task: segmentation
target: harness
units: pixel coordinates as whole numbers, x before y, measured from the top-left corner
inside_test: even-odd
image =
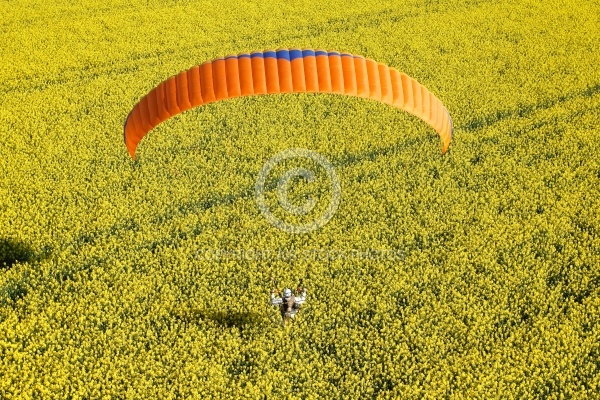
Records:
[[[280,306],[280,311],[283,318],[287,315],[291,317],[293,317],[299,309],[300,305],[295,302],[295,298],[296,297],[292,296],[286,302],[284,298]]]

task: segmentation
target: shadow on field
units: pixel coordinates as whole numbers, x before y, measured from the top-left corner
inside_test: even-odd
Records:
[[[34,251],[30,245],[24,242],[10,238],[0,238],[0,269],[10,269],[13,265],[17,263],[34,262],[43,260],[48,256],[48,252],[39,254]]]

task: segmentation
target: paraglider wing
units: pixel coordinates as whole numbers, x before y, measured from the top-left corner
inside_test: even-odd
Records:
[[[439,135],[442,141],[442,154],[447,151],[453,132],[452,120],[443,103],[423,86],[407,75],[393,68],[361,56],[331,51],[304,49],[281,49],[227,56],[205,63],[169,78],[153,89],[134,106],[124,123],[124,140],[130,154],[134,159],[137,145],[148,132],[165,120],[191,108],[212,102],[242,96],[283,93],[302,93],[311,92],[340,94],[361,97],[383,102],[415,115],[430,125]]]

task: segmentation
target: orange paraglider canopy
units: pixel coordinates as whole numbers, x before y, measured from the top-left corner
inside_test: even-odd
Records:
[[[205,104],[234,97],[266,94],[319,92],[356,96],[380,101],[411,113],[429,124],[439,135],[443,143],[442,154],[447,151],[453,132],[452,120],[443,103],[423,86],[405,74],[376,61],[352,54],[321,50],[279,49],[228,56],[204,63],[169,78],[153,89],[135,105],[125,121],[124,130],[124,140],[131,157],[135,158],[136,147],[143,137],[158,124],[188,109]]]

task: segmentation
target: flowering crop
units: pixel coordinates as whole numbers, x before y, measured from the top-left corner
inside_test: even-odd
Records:
[[[304,398],[594,398],[600,390],[600,168],[597,151],[600,135],[599,4],[593,1],[404,2],[368,1],[98,1],[17,0],[0,5],[0,356],[0,398]],[[420,81],[446,105],[456,126],[449,152],[441,156],[437,134],[415,117],[374,101],[337,95],[291,94],[233,99],[190,110],[157,126],[141,143],[132,162],[123,143],[122,124],[133,104],[165,78],[222,55],[279,47],[323,48],[363,55],[390,65]],[[331,221],[310,234],[292,234],[277,229],[264,219],[254,199],[255,181],[266,160],[291,147],[309,149],[329,159],[341,181],[341,202]],[[281,328],[276,310],[267,304],[272,276],[288,287],[303,277],[309,296],[292,325]],[[322,182],[316,186],[297,184],[289,192],[292,201],[328,193]],[[250,250],[272,251],[270,257],[198,256],[204,254],[238,255]],[[359,256],[355,254],[392,254],[396,257]],[[276,206],[275,189],[265,199]]]

